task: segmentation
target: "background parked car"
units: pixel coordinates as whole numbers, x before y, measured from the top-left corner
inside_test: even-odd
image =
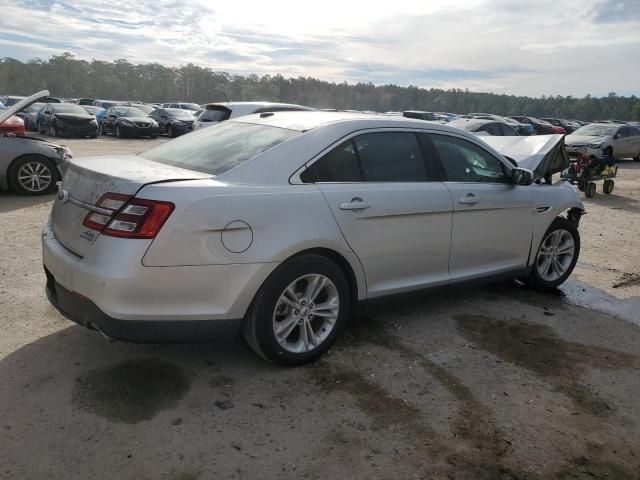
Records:
[[[584,153],[598,157],[605,155],[612,156],[618,159],[625,158],[633,158],[634,161],[640,161],[640,129],[631,125],[622,125],[611,123],[594,123],[582,127],[565,137],[566,150],[570,156],[579,156]]]
[[[100,131],[103,135],[112,134],[119,138],[148,136],[155,139],[162,131],[157,122],[138,108],[130,106],[119,106],[107,109],[100,124]]]
[[[188,110],[194,112],[194,114],[202,110],[201,106],[197,104],[188,102],[170,102],[162,104],[162,108],[166,108],[181,109]]]
[[[407,118],[411,118],[423,120],[428,121],[437,121],[436,115],[432,112],[424,111],[411,110],[403,112],[403,116]]]
[[[89,106],[93,105],[94,99],[88,98],[80,98],[76,100],[75,103],[82,106],[85,105]]]
[[[16,96],[8,95],[0,98],[0,100],[4,105],[7,108],[16,104],[22,100],[26,98],[22,96]]]
[[[7,136],[25,136],[25,127],[24,122],[21,118],[15,115],[9,117],[0,124],[0,135]]]
[[[35,102],[28,107],[16,114],[23,120],[26,131],[33,131],[37,130],[37,115],[40,110],[44,107],[45,103],[41,102]]]
[[[47,133],[52,136],[89,136],[96,139],[98,132],[98,125],[95,116],[89,113],[79,105],[62,103],[58,104],[53,104],[47,103],[38,114],[38,131],[41,133]]]
[[[533,129],[533,134],[539,135],[544,134],[559,134],[566,133],[563,129],[559,127],[555,127],[547,122],[534,117],[526,116],[512,116],[508,117],[521,123],[532,125]]]
[[[4,136],[0,135],[0,190],[10,189],[20,194],[29,195],[39,195],[52,192],[55,188],[55,182],[61,178],[72,153],[66,148],[43,140],[33,138]],[[17,113],[34,102],[49,95],[49,91],[42,91],[16,104],[10,109],[0,113],[0,123],[4,123],[13,113]],[[19,118],[14,116],[10,118]]]
[[[161,132],[166,134],[171,138],[179,136],[189,132],[192,130],[195,119],[191,110],[170,108],[160,108],[153,111],[149,116],[158,123]]]
[[[226,120],[249,114],[258,113],[284,111],[308,111],[315,110],[311,108],[294,104],[267,102],[221,102],[219,103],[213,103],[205,104],[203,110],[198,114],[194,123],[193,130],[198,130]]]
[[[509,124],[512,127],[521,135],[525,136],[533,134],[534,130],[533,125],[521,123],[511,118],[492,114],[477,114],[471,118],[477,118],[489,120],[492,120]]]
[[[96,116],[96,120],[97,119],[97,115],[102,113],[106,110],[103,108],[90,105],[81,105],[82,108],[88,113],[93,115]]]
[[[510,125],[504,122],[477,118],[473,118],[471,119],[462,119],[454,120],[448,123],[447,126],[458,128],[469,132],[495,136],[518,136],[518,132]]]
[[[541,118],[541,120],[545,121],[557,127],[563,128],[567,134],[571,133],[581,126],[569,120],[553,118]]]
[[[147,115],[148,115],[159,107],[155,107],[157,106],[147,104],[137,103],[128,103],[125,105],[135,107],[142,111]]]

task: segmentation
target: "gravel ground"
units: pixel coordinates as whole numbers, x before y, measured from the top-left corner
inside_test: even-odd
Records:
[[[623,162],[613,194],[584,201],[588,212],[581,223],[582,253],[573,278],[557,292],[544,294],[507,282],[435,295],[416,294],[374,303],[364,317],[355,320],[327,356],[312,365],[294,369],[277,368],[257,358],[241,340],[233,344],[172,345],[137,345],[111,342],[62,318],[45,300],[39,234],[51,206],[52,197],[28,198],[0,192],[0,328],[0,479],[201,479],[348,478],[387,479],[640,479],[640,313],[640,164]],[[99,140],[63,140],[78,155],[137,152],[165,140]]]

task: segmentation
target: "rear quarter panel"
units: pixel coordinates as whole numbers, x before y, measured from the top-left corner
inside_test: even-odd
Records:
[[[349,262],[358,282],[359,297],[363,297],[365,290],[364,277],[360,263],[344,239],[324,198],[315,185],[256,186],[227,184],[213,180],[200,180],[174,183],[148,185],[138,193],[137,197],[174,202],[176,208],[143,257],[144,266],[177,266],[279,263],[304,250],[315,248],[325,248],[337,252]],[[223,232],[230,223],[240,221],[249,225],[252,241],[246,250],[239,252],[229,251],[222,242]]]

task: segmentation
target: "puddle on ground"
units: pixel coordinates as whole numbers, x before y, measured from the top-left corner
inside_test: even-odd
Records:
[[[518,319],[512,319],[508,321],[494,319],[481,315],[460,314],[454,316],[459,330],[464,337],[478,346],[502,359],[527,369],[544,378],[554,386],[555,390],[566,394],[582,411],[600,416],[605,415],[612,409],[599,395],[578,381],[584,366],[590,366],[594,368],[615,370],[633,367],[637,357],[596,346],[590,346],[564,340],[549,326],[524,322]]]
[[[89,371],[78,377],[73,392],[73,404],[79,409],[105,417],[114,422],[133,423],[149,420],[162,411],[174,407],[190,388],[190,380],[180,367],[152,359],[127,362],[105,368]]]
[[[586,308],[599,311],[613,315],[640,326],[640,297],[635,297],[624,299],[618,298],[602,290],[570,278],[558,288],[564,295],[564,300],[569,303]]]

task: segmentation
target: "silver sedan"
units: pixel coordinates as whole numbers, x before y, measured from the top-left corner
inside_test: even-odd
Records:
[[[574,188],[567,183],[549,184],[543,180],[566,166],[558,155],[561,136],[545,138],[543,149],[520,157],[529,169],[522,168],[469,132],[407,118],[334,112],[277,112],[240,117],[190,134],[137,155],[77,159],[69,164],[42,239],[48,298],[68,318],[112,338],[142,342],[206,340],[243,333],[250,346],[261,356],[281,364],[302,364],[318,356],[331,345],[358,304],[374,297],[483,279],[518,277],[538,287],[553,288],[567,280],[579,256],[580,239],[577,227],[583,207]],[[523,152],[511,138],[511,150]]]

